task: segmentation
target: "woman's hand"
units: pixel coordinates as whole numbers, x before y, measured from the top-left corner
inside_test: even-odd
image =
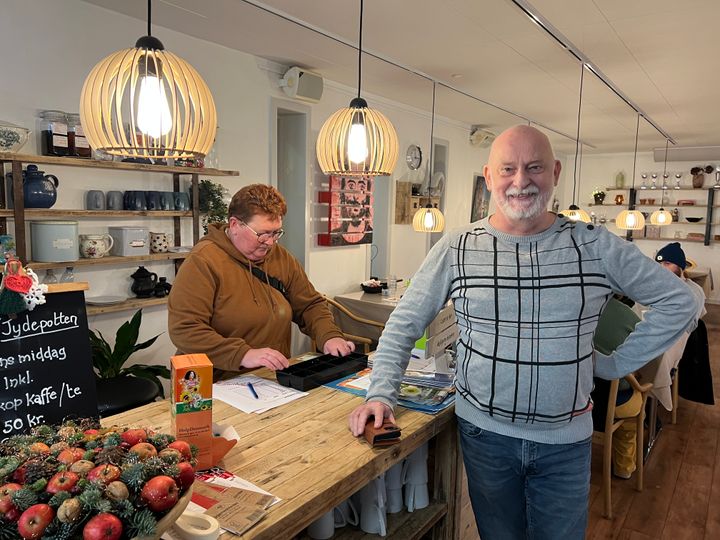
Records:
[[[325,342],[323,349],[324,354],[330,354],[334,356],[344,356],[351,353],[355,350],[355,344],[342,338],[332,338]]]
[[[382,425],[384,418],[388,418],[391,422],[395,423],[395,419],[392,411],[390,407],[383,403],[378,401],[371,401],[363,404],[354,409],[349,416],[349,427],[353,435],[357,437],[363,434],[369,417],[374,415],[374,426],[379,429]]]
[[[251,368],[266,367],[271,370],[275,371],[287,368],[289,365],[288,359],[281,353],[271,348],[263,348],[261,349],[251,349],[246,353],[241,362],[241,366],[245,368]]]

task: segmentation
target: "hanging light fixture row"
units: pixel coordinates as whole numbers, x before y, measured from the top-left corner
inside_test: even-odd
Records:
[[[672,224],[672,214],[662,207],[666,195],[667,189],[666,181],[668,177],[667,170],[667,160],[669,140],[667,138],[665,151],[662,193],[661,204],[661,208],[653,212],[650,217],[651,224],[659,226],[666,226]]]
[[[328,118],[320,129],[316,144],[317,158],[323,173],[330,175],[391,175],[398,158],[398,138],[392,123],[380,112],[369,108],[367,103],[361,96],[362,58],[362,32],[364,1],[360,0],[360,12],[358,58],[358,88],[357,97],[352,100],[347,108],[340,109]]]
[[[436,90],[436,82],[433,81],[432,105],[430,139],[430,147],[429,158],[427,162],[428,178],[428,187],[427,191],[428,199],[428,204],[423,208],[418,209],[413,218],[413,229],[418,232],[440,232],[444,230],[445,220],[441,210],[433,206],[431,197],[431,193],[433,158],[433,145]]]
[[[637,155],[639,132],[640,115],[638,113],[637,118],[635,144],[631,196],[631,203],[628,210],[624,210],[618,214],[616,221],[616,225],[619,229],[626,230],[640,230],[644,228],[645,224],[645,218],[642,213],[635,209],[634,198],[636,193],[634,188],[636,169]]]
[[[580,138],[580,131],[582,99],[585,65],[581,63],[581,74],[578,106],[576,136],[575,140],[576,144],[573,177],[573,191],[572,204],[565,210],[561,211],[561,214],[571,221],[591,222],[591,219],[587,212],[576,205],[576,191],[578,179],[578,158],[581,151]]]
[[[151,0],[148,0],[148,35],[137,40],[134,48],[125,49],[109,55],[95,66],[86,79],[81,92],[80,105],[81,121],[91,147],[113,155],[136,157],[182,158],[196,158],[205,156],[213,145],[217,126],[217,117],[214,101],[207,85],[195,69],[183,59],[165,50],[160,40],[151,35]]]

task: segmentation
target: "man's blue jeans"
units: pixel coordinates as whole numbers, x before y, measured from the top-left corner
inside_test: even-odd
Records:
[[[545,444],[500,435],[483,430],[458,417],[463,457],[468,479],[469,492],[480,536],[484,540],[548,539],[583,540],[587,523],[591,457],[591,438],[572,444]]]

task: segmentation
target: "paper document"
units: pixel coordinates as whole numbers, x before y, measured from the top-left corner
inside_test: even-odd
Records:
[[[213,384],[213,397],[247,413],[261,413],[307,395],[307,393],[283,386],[274,381],[251,375],[244,375]],[[257,394],[256,398],[252,390]]]

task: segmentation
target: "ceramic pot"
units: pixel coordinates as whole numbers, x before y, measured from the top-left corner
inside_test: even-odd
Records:
[[[622,205],[624,202],[624,196],[621,194],[619,194],[615,196],[615,204],[618,205]]]
[[[698,189],[703,187],[704,181],[704,173],[700,172],[699,174],[694,174],[692,177],[692,184],[693,188]]]
[[[150,248],[151,252],[156,253],[163,253],[168,252],[169,244],[169,238],[166,233],[162,233],[150,232]]]
[[[131,290],[138,298],[147,298],[153,295],[158,278],[157,274],[148,271],[144,266],[140,266],[130,277],[134,280],[131,286]]]
[[[113,245],[113,238],[107,234],[103,234],[101,235],[80,235],[80,255],[84,258],[91,258],[95,259],[100,258],[108,254]]]
[[[31,164],[22,172],[23,180],[23,189],[24,203],[26,208],[50,208],[55,204],[57,197],[57,188],[59,184],[58,178],[53,175],[45,175],[43,171],[38,170],[38,165]],[[12,173],[8,173],[7,177],[10,182],[10,186],[12,186]],[[11,188],[8,193],[13,193]]]
[[[605,197],[605,194],[595,194],[594,196],[593,194],[595,204],[598,205],[602,205]]]

